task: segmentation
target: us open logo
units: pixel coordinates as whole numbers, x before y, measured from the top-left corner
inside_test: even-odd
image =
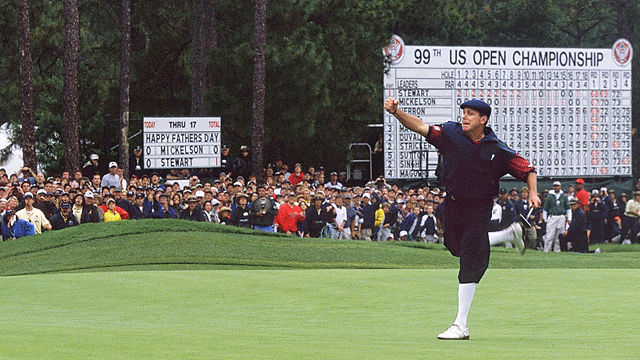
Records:
[[[397,35],[393,35],[389,45],[383,49],[383,54],[388,57],[389,57],[393,65],[400,63],[404,57],[405,53],[405,44],[403,40]]]
[[[631,45],[626,39],[619,39],[614,43],[613,48],[612,54],[613,58],[617,65],[621,66],[625,66],[632,60],[632,56],[633,52]]]

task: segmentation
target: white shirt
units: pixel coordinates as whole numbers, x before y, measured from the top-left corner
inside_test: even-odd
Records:
[[[347,211],[346,207],[343,206],[339,207],[335,204],[332,204],[336,212],[336,216],[335,221],[338,224],[341,228],[346,221],[347,219]]]

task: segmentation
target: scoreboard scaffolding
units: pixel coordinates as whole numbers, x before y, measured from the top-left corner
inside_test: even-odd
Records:
[[[471,99],[479,99],[491,105],[492,111],[488,124],[498,136],[537,168],[539,177],[604,177],[632,175],[631,146],[631,70],[632,48],[627,40],[618,40],[611,49],[515,48],[477,47],[405,46],[400,37],[394,36],[390,45],[383,50],[392,62],[384,78],[385,98],[391,96],[399,100],[399,109],[416,116],[429,125],[440,124],[447,121],[461,121],[460,104]],[[436,149],[425,141],[423,137],[405,128],[391,115],[385,112],[384,123],[385,177],[393,179],[434,178],[438,155]]]

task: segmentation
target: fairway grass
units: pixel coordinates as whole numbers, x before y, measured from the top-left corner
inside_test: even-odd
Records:
[[[457,270],[381,269],[374,270],[223,270],[107,272],[54,274],[0,277],[0,359],[629,359],[638,358],[639,335],[637,325],[640,271],[631,269],[489,269],[477,290],[469,318],[471,341],[437,341],[436,335],[451,325],[457,310]]]

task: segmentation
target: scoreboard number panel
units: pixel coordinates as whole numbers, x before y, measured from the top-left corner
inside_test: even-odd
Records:
[[[460,104],[471,99],[479,99],[491,105],[492,111],[488,124],[502,140],[531,162],[542,177],[591,177],[632,176],[631,133],[631,69],[632,49],[630,43],[623,39],[617,41],[611,49],[517,48],[477,47],[405,46],[399,37],[394,36],[392,44],[383,51],[391,60],[389,71],[384,77],[385,98],[391,96],[398,99],[400,109],[419,118],[430,126],[448,121],[461,121]],[[385,177],[393,179],[434,178],[438,157],[437,150],[421,136],[405,128],[391,115],[385,112],[384,119],[385,163]]]

